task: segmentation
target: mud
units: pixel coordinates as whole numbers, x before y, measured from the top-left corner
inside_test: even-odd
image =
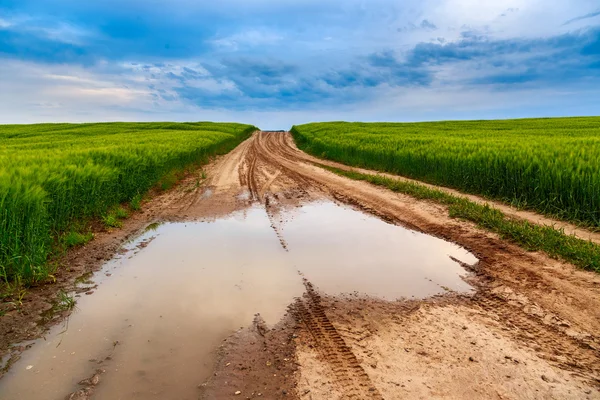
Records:
[[[92,295],[79,298],[80,311],[71,315],[69,327],[92,313],[83,308],[108,293],[137,292],[136,302],[124,302],[126,309],[151,313],[153,307],[174,307],[195,300],[196,307],[185,308],[177,318],[194,321],[207,299],[205,291],[230,293],[232,280],[217,286],[203,282],[199,270],[182,274],[159,305],[155,301],[162,293],[117,274],[132,274],[143,254],[153,254],[147,262],[163,259],[161,267],[146,275],[169,286],[168,274],[190,247],[217,253],[222,244],[234,239],[220,257],[245,250],[231,231],[214,243],[215,233],[202,240],[169,244],[168,254],[153,250],[160,248],[160,238],[175,237],[160,232],[194,221],[201,226],[218,226],[225,221],[252,219],[255,212],[263,213],[260,232],[269,237],[269,255],[280,254],[286,276],[259,283],[250,298],[266,298],[265,302],[224,302],[233,306],[236,323],[192,347],[192,355],[181,349],[175,357],[158,360],[149,377],[164,375],[162,398],[187,398],[188,393],[208,399],[249,398],[340,399],[387,398],[600,398],[600,341],[596,333],[600,327],[600,277],[537,253],[527,252],[467,222],[449,218],[447,208],[338,176],[316,166],[322,162],[297,150],[289,133],[261,132],[206,168],[207,180],[198,187],[196,175],[145,205],[146,214],[133,216],[120,232],[103,234],[79,252],[71,252],[63,262],[69,269],[85,272],[99,267],[128,238],[139,234],[152,221],[170,222],[144,234],[158,237],[140,249],[136,256],[115,261],[124,263],[99,282]],[[156,346],[145,345],[143,335],[119,338],[110,336],[114,347],[88,346],[103,363],[76,370],[67,367],[50,380],[61,382],[62,394],[82,392],[90,398],[135,398],[131,387],[143,387],[147,399],[153,386],[136,373],[139,352],[161,352],[180,341],[178,336]],[[144,335],[155,330],[162,335],[191,334],[198,343],[200,324],[181,325],[182,331],[145,317]],[[23,356],[8,373],[22,376],[36,367],[25,359],[36,353],[37,342],[28,350],[14,346],[11,354]],[[45,322],[15,331],[2,344],[37,336],[49,324]],[[21,312],[11,311],[16,320],[29,323],[45,308],[24,302]],[[191,372],[184,377],[172,372],[186,364]],[[56,286],[65,287],[74,276],[65,274]],[[119,315],[119,307],[104,307],[102,312],[113,315]],[[99,367],[104,369],[97,385],[90,385]],[[225,306],[215,305],[215,314],[227,314]],[[193,391],[176,378],[196,383]],[[6,386],[7,376],[0,381],[0,394]],[[2,317],[0,329],[11,329]],[[240,274],[239,264],[227,270]],[[113,370],[121,356],[119,375]],[[201,265],[202,256],[196,255],[196,266]],[[42,289],[36,301],[44,299]]]

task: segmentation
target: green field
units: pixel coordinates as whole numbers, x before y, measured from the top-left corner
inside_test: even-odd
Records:
[[[501,200],[514,205],[596,228],[600,227],[600,117],[581,117],[576,118],[523,119],[517,120],[432,122],[424,123],[354,123],[338,122],[305,124],[293,127],[292,132],[299,147],[316,156],[350,165],[388,172]]]
[[[47,260],[60,236],[73,243],[85,240],[86,232],[75,231],[82,220],[105,217],[107,224],[116,223],[115,218],[123,216],[124,210],[115,208],[118,204],[132,201],[138,204],[141,196],[158,183],[173,180],[173,174],[189,165],[206,162],[209,156],[229,151],[247,137],[257,128],[247,125],[228,123],[127,123],[0,125],[0,275],[6,281],[18,279],[26,284],[46,279],[51,272]]]

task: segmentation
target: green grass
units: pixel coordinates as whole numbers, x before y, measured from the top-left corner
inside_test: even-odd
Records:
[[[153,231],[154,231],[162,224],[159,222],[155,222],[150,224],[145,228],[144,232]]]
[[[59,239],[84,221],[100,217],[108,226],[119,226],[127,211],[118,207],[129,202],[133,211],[141,205],[141,198],[149,189],[158,185],[165,188],[172,186],[176,181],[177,175],[191,166],[197,166],[208,161],[211,156],[228,152],[251,134],[255,127],[240,124],[199,122],[195,123],[124,123],[0,125],[0,234],[0,277],[7,282],[17,279],[25,285],[50,278],[48,258]]]
[[[137,211],[141,209],[142,196],[140,194],[136,194],[132,199],[130,203],[130,207],[133,211]]]
[[[102,217],[102,221],[107,228],[120,228],[122,227],[122,223],[119,219],[114,212],[110,212]]]
[[[64,245],[68,248],[83,245],[87,243],[94,238],[94,234],[90,232],[84,233],[74,231],[70,231],[62,237],[62,241]]]
[[[102,221],[107,228],[122,228],[122,219],[125,219],[129,217],[129,212],[124,208],[120,206],[112,208],[108,213],[102,216]]]
[[[161,190],[165,191],[171,188],[179,181],[179,177],[182,173],[178,171],[172,171],[167,174],[159,181],[158,186]]]
[[[54,310],[59,311],[66,311],[71,310],[75,308],[76,302],[75,298],[67,293],[63,291],[60,291],[57,296],[57,302],[55,303]]]
[[[508,217],[500,211],[487,205],[481,205],[473,202],[464,197],[458,197],[436,189],[432,189],[418,183],[408,182],[376,175],[371,175],[329,167],[320,166],[339,175],[385,187],[395,192],[403,193],[418,199],[429,200],[448,206],[449,216],[471,221],[488,230],[496,233],[530,251],[542,251],[554,258],[560,258],[581,268],[594,271],[600,273],[600,247],[593,242],[580,239],[574,236],[566,235],[563,231],[547,226],[536,225],[523,220]]]
[[[453,121],[418,123],[353,123],[339,122],[307,124],[293,127],[292,132],[299,147],[310,154],[349,165],[393,173],[419,180],[497,199],[522,208],[531,209],[541,213],[594,228],[600,228],[600,117],[580,117],[485,121]]]
[[[119,219],[125,219],[129,217],[129,214],[127,210],[122,207],[117,207],[114,211],[114,215]]]

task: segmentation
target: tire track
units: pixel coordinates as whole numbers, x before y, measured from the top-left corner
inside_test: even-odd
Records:
[[[259,154],[263,163],[279,171],[289,179],[293,183],[293,192],[298,197],[309,197],[308,189],[312,189],[322,193],[329,193],[325,186],[321,184],[316,180],[299,173],[294,167],[294,159],[282,157],[280,153],[281,141],[285,136],[285,134],[279,133],[267,133],[261,132],[258,137],[255,144],[257,153]]]
[[[506,330],[510,330],[522,342],[537,351],[538,355],[554,363],[560,367],[572,371],[577,375],[600,385],[600,352],[597,347],[597,337],[593,336],[583,339],[567,335],[563,326],[558,326],[547,323],[544,318],[527,312],[523,304],[518,303],[514,304],[508,299],[494,293],[492,287],[487,287],[484,283],[479,285],[479,290],[473,297],[471,301],[485,311],[487,316],[496,316],[498,320],[501,320]],[[450,257],[464,268],[473,272],[484,278],[488,284],[493,283],[497,285],[501,280],[492,280],[484,272],[485,263],[478,263],[474,265],[470,265],[455,258]]]
[[[277,132],[259,132],[253,139],[244,161],[240,166],[240,183],[248,188],[250,195],[250,202],[256,201],[264,204],[272,228],[276,234],[283,249],[287,251],[288,246],[280,229],[277,225],[276,216],[278,209],[278,194],[268,192],[275,181],[279,180],[287,182],[287,188],[283,194],[286,199],[294,199],[298,200],[310,197],[307,189],[315,187],[315,182],[305,178],[283,163],[271,157],[275,149],[271,147],[271,140],[284,134]],[[271,175],[267,173],[267,167],[275,172]]]
[[[331,368],[336,380],[336,384],[346,400],[358,399],[384,399],[375,387],[353,352],[330,321],[321,302],[321,298],[310,282],[304,280],[306,290],[304,298],[297,300],[293,307],[293,313],[298,323],[304,325],[315,344],[315,347],[323,359]]]
[[[537,348],[539,355],[556,364],[561,368],[569,370],[583,378],[593,381],[598,385],[600,381],[600,353],[583,342],[574,339],[544,324],[536,318],[527,314],[519,307],[512,306],[502,297],[481,289],[473,298],[473,302],[483,309],[488,316],[498,316],[506,328],[510,330],[521,342]]]
[[[260,195],[258,189],[256,169],[257,158],[257,152],[254,145],[253,141],[253,145],[250,150],[247,161],[248,164],[246,172],[246,177],[245,182],[249,190],[251,199],[253,200],[260,201]]]

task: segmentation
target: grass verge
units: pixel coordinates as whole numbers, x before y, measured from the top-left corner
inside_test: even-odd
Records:
[[[353,171],[347,171],[319,164],[323,168],[339,175],[356,180],[364,181],[387,188],[395,192],[406,194],[417,199],[430,200],[448,206],[449,215],[454,218],[459,218],[470,221],[511,241],[530,251],[542,251],[554,258],[558,258],[571,263],[583,269],[594,271],[600,273],[600,246],[590,241],[583,240],[566,234],[561,230],[548,226],[542,226],[522,220],[509,217],[500,211],[487,205],[481,205],[471,201],[466,198],[452,195],[436,189],[432,189],[417,183],[401,181],[381,176],[364,174]]]

